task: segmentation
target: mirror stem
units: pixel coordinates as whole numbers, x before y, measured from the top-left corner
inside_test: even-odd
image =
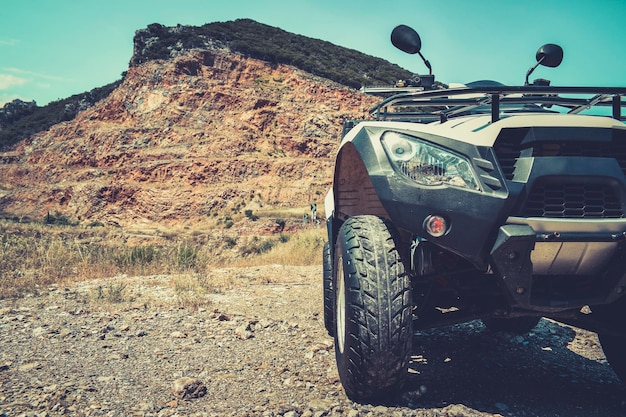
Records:
[[[537,62],[534,66],[529,69],[526,75],[525,85],[529,85],[529,77],[534,71],[541,63],[544,60],[545,56],[538,60]]]
[[[429,75],[432,75],[432,68],[430,62],[424,58],[424,57],[420,51],[418,51],[419,56],[421,57],[424,63],[429,70]]]

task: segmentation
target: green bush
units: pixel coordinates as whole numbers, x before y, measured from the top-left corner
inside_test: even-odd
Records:
[[[44,223],[50,225],[62,225],[69,226],[78,224],[77,222],[73,222],[68,216],[64,215],[57,211],[52,215],[49,211],[43,220]]]
[[[198,260],[198,255],[199,251],[198,248],[192,246],[188,243],[183,243],[178,247],[177,254],[177,264],[180,269],[186,270],[195,268]]]
[[[121,268],[125,268],[133,266],[145,266],[157,261],[160,257],[158,248],[153,245],[143,245],[139,246],[133,246],[121,251],[117,253],[114,259],[117,266]]]
[[[252,210],[248,209],[246,209],[244,213],[247,218],[253,221],[255,221],[259,219],[260,218],[256,215],[254,215]]]
[[[251,241],[243,245],[240,249],[240,254],[244,257],[258,255],[268,252],[274,248],[278,242],[278,240],[269,238],[267,239],[262,239],[256,236],[254,236]]]
[[[231,249],[237,245],[237,241],[235,238],[228,236],[226,236],[223,240],[223,244],[225,248],[230,249]]]

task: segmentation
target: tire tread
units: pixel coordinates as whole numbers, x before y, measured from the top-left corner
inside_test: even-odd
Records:
[[[411,324],[410,281],[399,252],[394,229],[386,220],[373,216],[358,216],[349,219],[342,228],[345,234],[342,241],[344,256],[348,255],[351,261],[344,263],[344,273],[346,277],[346,298],[350,300],[350,307],[353,313],[350,318],[356,326],[355,331],[346,336],[356,343],[345,342],[350,346],[346,370],[350,377],[341,379],[350,398],[367,398],[399,388],[404,381],[410,352],[412,335]]]

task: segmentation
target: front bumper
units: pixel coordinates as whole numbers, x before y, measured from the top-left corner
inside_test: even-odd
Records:
[[[584,306],[610,303],[621,297],[626,289],[625,263],[626,259],[626,219],[577,221],[554,219],[532,219],[510,218],[507,224],[499,228],[498,236],[490,254],[493,271],[498,276],[511,305],[519,308],[549,312]],[[561,282],[559,289],[546,290],[556,281]],[[587,283],[587,288],[580,288],[581,283]]]
[[[496,277],[512,307],[543,312],[555,312],[586,305],[611,303],[626,290],[626,218],[587,218],[573,219],[518,217],[512,216],[523,202],[529,184],[508,182],[508,188],[490,192],[476,192],[450,187],[419,187],[396,176],[372,176],[372,182],[395,225],[467,260],[481,271]],[[430,215],[444,216],[450,225],[449,233],[437,238],[429,237],[423,229],[423,221]],[[551,285],[565,290],[550,290]],[[570,291],[567,287],[577,287]]]
[[[427,239],[436,245],[457,254],[472,263],[480,270],[486,270],[488,266],[488,256],[498,228],[506,219],[507,193],[492,193],[474,192],[452,187],[420,187],[409,181],[397,176],[370,176],[379,198],[396,227]],[[443,216],[449,224],[449,232],[443,236],[434,238],[428,236],[423,227],[424,221],[431,215]]]

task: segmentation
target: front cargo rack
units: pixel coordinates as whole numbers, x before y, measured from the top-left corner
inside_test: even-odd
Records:
[[[599,111],[595,114],[610,116],[619,121],[626,120],[622,110],[626,105],[626,101],[621,98],[626,95],[626,87],[563,87],[530,85],[528,86],[504,86],[468,87],[426,90],[419,88],[378,87],[374,88],[363,87],[362,91],[370,95],[388,96],[379,104],[371,108],[369,113],[378,120],[408,121],[426,123],[437,121],[444,122],[451,118],[472,114],[491,114],[492,123],[498,121],[503,113],[516,113],[539,112],[577,114],[586,111]],[[560,107],[559,111],[553,108]]]

